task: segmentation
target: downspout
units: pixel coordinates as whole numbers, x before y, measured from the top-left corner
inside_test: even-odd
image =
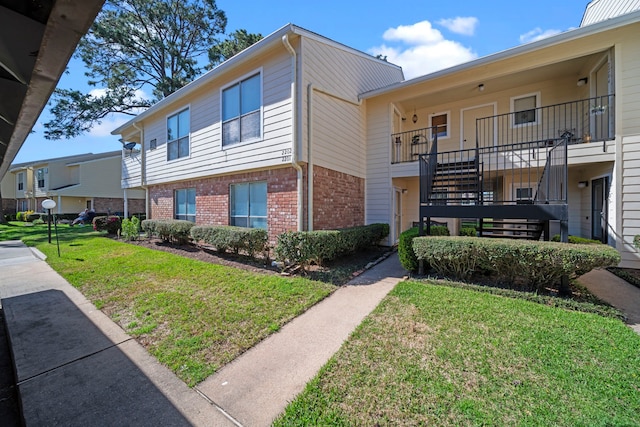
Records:
[[[311,231],[314,229],[313,220],[313,211],[314,207],[313,202],[313,171],[312,154],[313,126],[314,121],[313,106],[313,96],[314,92],[317,92],[350,104],[358,107],[362,105],[362,99],[355,101],[344,97],[321,88],[315,87],[313,83],[310,83],[307,88],[308,89],[307,98],[307,115],[308,113],[307,128],[308,132],[307,137],[307,170],[308,174],[307,178],[308,207],[308,230]]]
[[[141,188],[145,190],[145,218],[149,218],[149,192],[148,188],[146,184],[146,151],[144,145],[144,127],[139,127],[137,123],[133,122],[132,124],[134,128],[140,132],[141,150],[140,148],[141,156]]]
[[[289,41],[288,34],[282,35],[282,42],[284,46],[291,55],[291,71],[292,75],[291,82],[291,99],[292,121],[292,146],[291,165],[297,172],[297,227],[298,231],[303,231],[303,172],[302,168],[298,162],[298,128],[299,130],[298,122],[301,118],[297,110],[297,56],[295,51]],[[311,211],[308,216],[312,216]]]

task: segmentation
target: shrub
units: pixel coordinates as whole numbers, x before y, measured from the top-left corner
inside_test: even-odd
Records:
[[[577,244],[602,244],[602,242],[598,240],[596,240],[569,235],[567,241],[568,239],[568,243]],[[554,242],[560,242],[560,236],[561,235],[557,234],[553,236],[551,240]]]
[[[17,212],[16,216],[16,220],[19,221],[27,222],[28,220],[29,215],[33,214],[34,212],[33,210],[30,210],[22,212]]]
[[[545,286],[559,283],[563,275],[571,278],[579,276],[595,268],[617,265],[620,261],[620,254],[614,249],[605,245],[571,245],[554,242],[520,241],[505,239],[482,239],[466,237],[420,237],[413,240],[413,246],[417,259],[425,260],[440,274],[459,279],[468,279],[475,273],[485,272],[500,280],[514,284],[520,284],[527,289],[538,290]]]
[[[241,251],[245,251],[249,256],[253,257],[258,252],[263,252],[267,249],[268,235],[267,230],[255,228],[248,228],[232,226],[193,226],[190,231],[191,238],[195,241],[201,241],[213,246],[220,252],[224,252],[229,249],[237,254]]]
[[[275,252],[276,259],[289,262],[291,264],[300,265],[304,268],[312,262],[320,264],[346,254],[353,253],[366,247],[375,245],[390,233],[388,224],[378,224],[335,230],[328,230],[304,232],[286,232],[278,236]]]
[[[407,230],[400,234],[398,244],[398,254],[400,262],[404,269],[411,272],[418,270],[418,261],[412,247],[413,239],[419,236],[419,231],[418,227],[414,227]]]
[[[461,229],[460,227],[459,235],[462,236],[475,237],[477,234],[476,228],[472,227],[462,227]]]
[[[407,271],[414,272],[418,270],[419,264],[413,249],[412,243],[414,238],[419,236],[419,227],[414,227],[407,230],[400,234],[398,244],[398,253],[401,264]],[[449,229],[445,226],[430,226],[430,235],[435,236],[449,236]],[[425,265],[424,268],[429,269],[429,265]]]
[[[31,222],[33,222],[33,224],[43,224],[46,222],[39,217]]]
[[[122,230],[121,234],[125,239],[130,240],[135,240],[139,237],[140,224],[140,220],[135,216],[130,219],[126,218],[122,220],[121,228]]]
[[[158,237],[166,242],[173,242],[179,244],[184,244],[189,242],[191,237],[190,232],[191,228],[195,225],[192,221],[169,219],[171,220],[146,220],[142,221],[142,229],[146,232],[149,237],[154,236]]]
[[[30,214],[26,214],[26,218],[25,221],[30,222],[37,223],[34,221],[41,220],[42,220],[42,215],[39,213],[28,213]]]
[[[640,235],[635,235],[634,238],[633,243],[636,248],[640,249]]]
[[[95,216],[92,222],[94,231],[107,231],[108,234],[112,235],[116,235],[121,228],[121,221],[120,217],[116,216]]]

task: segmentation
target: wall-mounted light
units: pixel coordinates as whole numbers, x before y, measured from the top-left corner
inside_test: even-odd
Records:
[[[418,120],[418,116],[417,116],[415,108],[414,109],[414,113],[412,117],[412,122],[415,124]]]
[[[484,84],[483,85],[482,83],[478,85],[478,90],[481,92],[483,92],[485,87]]]
[[[577,86],[583,86],[587,84],[588,80],[588,78],[586,77],[584,77],[577,80]]]
[[[401,190],[402,194],[406,194],[408,193],[408,189],[403,189]]]
[[[579,181],[578,184],[578,188],[582,189],[588,187],[588,181]]]

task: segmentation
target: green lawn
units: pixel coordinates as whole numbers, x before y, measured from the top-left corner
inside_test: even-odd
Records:
[[[300,278],[287,278],[276,275],[266,275],[198,261],[109,239],[87,227],[58,226],[61,256],[57,255],[55,233],[51,244],[47,243],[46,226],[0,225],[0,240],[20,239],[46,253],[48,263],[89,299],[147,347],[151,354],[191,385],[198,383],[326,296],[336,288],[332,285]]]
[[[428,425],[449,426],[502,425],[573,426],[640,426],[640,337],[618,320],[460,288],[440,285],[435,282],[406,281],[399,284],[366,320],[276,422],[277,426],[314,425],[365,426]]]

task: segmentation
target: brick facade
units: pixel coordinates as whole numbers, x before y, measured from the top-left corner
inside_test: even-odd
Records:
[[[365,179],[321,167],[313,166],[313,172],[314,186],[313,191],[314,219],[314,230],[343,228],[363,225],[365,217]]]
[[[157,185],[149,187],[150,201],[150,219],[170,219],[175,217],[174,208],[174,192],[179,189],[196,188],[196,225],[229,225],[229,189],[232,184],[263,181],[267,181],[267,226],[270,244],[275,244],[277,236],[283,232],[297,230],[297,172],[291,167],[213,177]],[[314,228],[318,230],[350,227],[364,224],[364,179],[316,166],[314,170]],[[303,202],[303,228],[307,228],[306,213],[307,207],[306,195]],[[303,187],[305,195],[307,194],[306,176],[303,176]],[[306,175],[306,167],[303,167],[303,174]]]
[[[12,215],[16,214],[16,206],[17,200],[12,198],[10,199],[3,198],[2,201],[2,211],[4,215]]]
[[[255,172],[242,173],[228,176],[212,177],[194,180],[158,185],[150,187],[150,216],[154,219],[169,219],[174,218],[174,191],[179,189],[196,188],[196,225],[229,225],[229,186],[236,183],[267,181],[267,226],[270,242],[274,244],[277,236],[285,231],[297,230],[297,190],[296,171],[292,168],[283,168]]]

